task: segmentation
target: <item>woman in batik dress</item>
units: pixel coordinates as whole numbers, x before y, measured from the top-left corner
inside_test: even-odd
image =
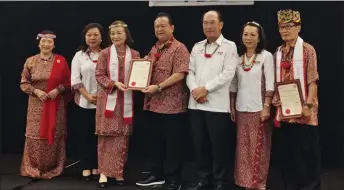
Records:
[[[271,132],[266,121],[270,118],[270,106],[274,88],[274,74],[273,55],[269,52],[265,50],[265,36],[264,31],[260,24],[253,22],[249,22],[243,26],[242,35],[242,45],[241,60],[236,72],[236,74],[231,86],[231,118],[237,125],[237,143],[235,165],[235,171],[234,175],[236,184],[247,189],[254,189],[258,190],[265,189],[269,167],[270,156]]]
[[[96,133],[98,136],[98,169],[100,174],[99,185],[102,188],[107,187],[107,177],[115,178],[119,185],[123,185],[124,180],[123,171],[127,158],[129,136],[132,130],[133,104],[133,92],[125,88],[124,83],[128,76],[128,71],[132,58],[139,58],[140,56],[138,52],[128,47],[133,43],[127,24],[121,21],[116,21],[109,26],[109,40],[112,44],[111,46],[101,51],[96,68],[96,79],[101,87],[98,93],[97,101],[96,120]]]
[[[35,178],[49,179],[60,175],[63,171],[66,158],[66,148],[65,144],[66,126],[66,110],[67,102],[71,99],[70,88],[70,71],[67,63],[64,57],[53,53],[55,39],[56,35],[50,31],[42,31],[37,37],[39,43],[40,53],[28,58],[25,63],[21,78],[20,86],[22,90],[29,95],[27,114],[27,123],[25,136],[26,136],[24,151],[20,172],[22,176],[27,176]]]

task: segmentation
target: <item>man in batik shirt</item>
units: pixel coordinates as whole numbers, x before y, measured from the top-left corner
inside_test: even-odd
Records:
[[[321,188],[320,181],[321,167],[318,125],[318,110],[317,83],[319,76],[317,70],[317,59],[315,50],[313,46],[303,41],[299,34],[301,27],[301,19],[299,11],[289,10],[282,10],[278,12],[279,32],[284,42],[277,50],[275,54],[276,82],[284,82],[299,79],[301,89],[301,93],[304,103],[302,110],[302,117],[291,119],[281,119],[281,115],[287,115],[291,113],[291,110],[282,106],[278,94],[275,94],[272,103],[278,108],[275,120],[275,126],[280,127],[281,136],[280,141],[281,159],[283,177],[285,181],[286,189],[291,190],[318,190]]]
[[[186,112],[187,110],[188,94],[185,82],[185,77],[188,71],[189,61],[189,53],[185,45],[177,40],[173,35],[174,27],[171,17],[165,13],[160,13],[154,21],[155,34],[158,39],[158,41],[152,48],[147,58],[154,60],[151,85],[141,91],[146,94],[144,104],[144,110],[146,110],[146,115],[145,120],[150,129],[150,138],[153,142],[150,148],[152,148],[152,161],[153,165],[151,175],[145,179],[136,183],[138,186],[148,186],[164,184],[167,179],[168,189],[177,190],[181,188],[182,136],[182,131],[187,122]]]

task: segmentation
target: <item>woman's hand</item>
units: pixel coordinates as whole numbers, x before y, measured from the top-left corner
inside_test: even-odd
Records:
[[[126,89],[125,85],[123,83],[119,82],[115,82],[115,86],[118,87],[116,88],[124,92],[127,91],[129,90],[127,89]]]
[[[47,95],[44,91],[37,89],[36,90],[35,88],[34,93],[42,102],[44,102],[49,98],[48,93]]]
[[[49,93],[48,91],[48,95],[50,99],[55,99],[59,94],[59,93],[58,89],[55,89],[51,90]]]
[[[97,101],[97,95],[89,94],[88,93],[87,99],[90,103],[96,105]]]
[[[261,122],[263,122],[269,119],[270,115],[270,107],[264,105],[263,110],[261,112]]]

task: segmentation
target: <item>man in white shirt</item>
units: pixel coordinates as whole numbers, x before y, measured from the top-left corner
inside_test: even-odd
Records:
[[[206,39],[195,44],[191,53],[189,67],[189,73],[187,77],[187,84],[191,92],[189,103],[191,125],[193,131],[195,154],[197,169],[197,173],[201,180],[193,186],[190,190],[202,190],[208,188],[212,181],[216,190],[220,190],[225,189],[228,179],[228,172],[230,156],[229,150],[230,142],[230,128],[231,126],[229,110],[230,106],[230,85],[235,73],[238,62],[237,48],[235,43],[224,38],[221,33],[223,26],[222,18],[220,13],[216,11],[207,11],[203,17],[203,29]]]

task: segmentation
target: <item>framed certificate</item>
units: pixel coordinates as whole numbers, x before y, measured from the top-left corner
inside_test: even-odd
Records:
[[[301,118],[302,116],[302,112],[304,104],[304,101],[301,88],[300,80],[296,78],[296,80],[287,81],[283,82],[277,82],[276,85],[277,92],[281,102],[280,117],[282,120],[287,119],[292,119]]]
[[[129,70],[129,75],[128,77],[125,85],[127,89],[134,90],[141,90],[145,88],[150,85],[152,71],[153,65],[153,60],[145,59],[132,59]]]

